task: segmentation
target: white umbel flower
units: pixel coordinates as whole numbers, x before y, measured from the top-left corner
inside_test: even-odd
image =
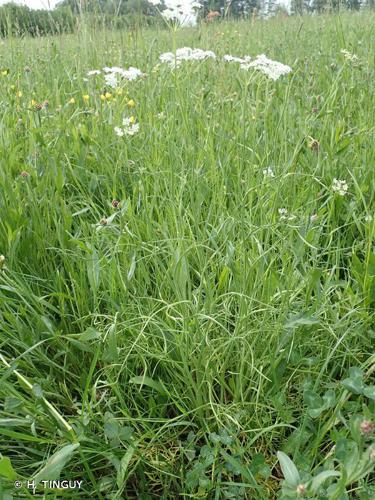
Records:
[[[343,55],[345,59],[351,62],[358,62],[358,56],[354,54],[351,53],[345,49],[343,49],[340,51],[342,55]]]
[[[168,8],[164,10],[163,10],[161,14],[167,21],[173,20],[178,18],[178,16],[177,12],[173,9]]]
[[[109,73],[104,76],[104,77],[106,85],[111,87],[113,88],[117,88],[118,84],[117,74],[115,73]]]
[[[101,71],[99,70],[90,70],[89,72],[88,70],[87,76],[92,76],[101,74]]]
[[[286,75],[292,71],[291,67],[276,61],[274,61],[268,58],[263,54],[262,55],[258,55],[254,61],[244,62],[240,65],[241,69],[248,70],[252,68],[260,71],[264,74],[271,79],[275,81],[279,79],[282,75]]]
[[[341,196],[345,196],[347,194],[348,190],[348,185],[346,181],[345,180],[341,180],[334,178],[332,184],[332,189],[333,191]]]
[[[126,135],[131,136],[132,136],[139,132],[139,127],[140,129],[139,123],[137,123],[136,124],[134,116],[129,118],[124,118],[123,121],[123,127],[115,127],[114,130],[117,136],[122,137]]]
[[[180,65],[182,61],[193,61],[191,60],[199,61],[211,58],[212,59],[216,59],[216,55],[213,51],[207,50],[207,51],[200,49],[193,49],[189,47],[184,47],[176,50],[176,53],[169,52],[163,53],[159,56],[159,60],[164,63],[166,63],[171,67],[175,67]]]
[[[114,130],[117,136],[122,137],[126,134],[125,133],[123,129],[119,127],[114,127]]]
[[[119,82],[119,78],[124,79],[128,81],[133,81],[146,75],[139,69],[134,67],[130,67],[126,69],[114,66],[116,67],[104,67],[103,70],[106,73],[104,77],[107,85],[116,88]]]
[[[268,167],[262,171],[263,175],[266,177],[274,178],[275,176],[275,174],[272,168],[270,167]]]

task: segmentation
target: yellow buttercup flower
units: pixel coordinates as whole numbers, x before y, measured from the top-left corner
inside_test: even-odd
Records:
[[[109,100],[112,98],[112,94],[108,92],[105,93],[105,97],[108,101]]]
[[[132,124],[134,124],[136,121],[135,117],[133,116],[132,115],[129,119],[129,123]]]
[[[1,72],[2,77],[3,76],[7,76],[9,72],[8,70],[4,70],[2,71]]]
[[[33,99],[32,99],[30,104],[31,106],[35,106],[37,103],[37,101]]]
[[[106,98],[104,94],[101,94],[100,97],[101,100],[104,101],[106,100]]]
[[[116,94],[118,95],[122,95],[123,93],[123,89],[119,88],[116,90]]]
[[[69,100],[69,104],[75,104],[75,100],[73,97]]]
[[[135,107],[135,101],[132,99],[131,99],[127,102],[127,106],[130,107]]]
[[[16,97],[22,97],[23,93],[22,95],[22,91],[17,91],[16,93]]]
[[[83,100],[86,102],[88,102],[90,97],[89,95],[83,95]]]

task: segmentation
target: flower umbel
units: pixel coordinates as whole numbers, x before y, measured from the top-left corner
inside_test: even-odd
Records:
[[[341,180],[334,178],[332,184],[332,189],[333,191],[341,196],[345,196],[347,194],[348,190],[348,185],[346,181],[345,180]]]
[[[117,136],[122,137],[126,135],[132,136],[139,132],[139,123],[136,123],[136,120],[134,116],[132,116],[123,119],[123,127],[115,127],[114,130]]]
[[[268,167],[262,171],[263,175],[266,177],[274,178],[275,176],[275,174],[272,168],[270,167]]]

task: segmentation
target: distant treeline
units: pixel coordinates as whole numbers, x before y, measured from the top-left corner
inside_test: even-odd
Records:
[[[146,0],[61,0],[53,11],[35,10],[10,2],[0,7],[0,36],[5,37],[10,35],[17,36],[29,35],[34,36],[40,36],[52,34],[69,33],[75,31],[82,19],[90,25],[119,29],[120,28],[155,24],[161,22],[156,9]],[[276,0],[233,0],[229,2],[225,0],[201,0],[202,8],[199,15],[202,20],[209,11],[218,11],[222,18],[246,18],[254,15],[267,17],[281,11],[284,15],[320,12],[344,9],[358,10],[364,7],[374,8],[375,0],[291,0],[290,12]]]
[[[146,0],[128,0],[122,3],[127,7],[117,8],[115,3],[108,1],[100,5],[100,1],[80,3],[67,0],[58,4],[56,8],[50,11],[41,9],[36,10],[10,2],[0,7],[0,36],[5,37],[10,35],[17,36],[29,35],[34,36],[40,36],[52,34],[69,33],[75,31],[81,19],[80,15],[83,15],[87,23],[104,27],[117,28],[127,27],[141,24],[150,25],[158,19],[154,16],[155,10]],[[83,4],[85,8],[80,8]]]

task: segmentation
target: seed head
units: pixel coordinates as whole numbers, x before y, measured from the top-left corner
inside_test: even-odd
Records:
[[[104,217],[100,220],[100,225],[104,226],[108,224],[108,220]]]
[[[373,432],[375,428],[375,425],[369,420],[363,420],[360,425],[360,430],[362,435],[367,436],[371,435]]]
[[[311,138],[310,142],[309,143],[309,148],[314,152],[318,152],[320,147],[320,142],[315,139]]]
[[[20,176],[24,178],[27,178],[31,175],[26,171],[25,170],[21,172],[20,175]]]
[[[112,200],[112,205],[115,209],[116,208],[119,206],[120,202],[116,199]]]
[[[300,496],[304,496],[306,494],[307,490],[306,485],[304,484],[299,484],[296,489],[297,495]]]

